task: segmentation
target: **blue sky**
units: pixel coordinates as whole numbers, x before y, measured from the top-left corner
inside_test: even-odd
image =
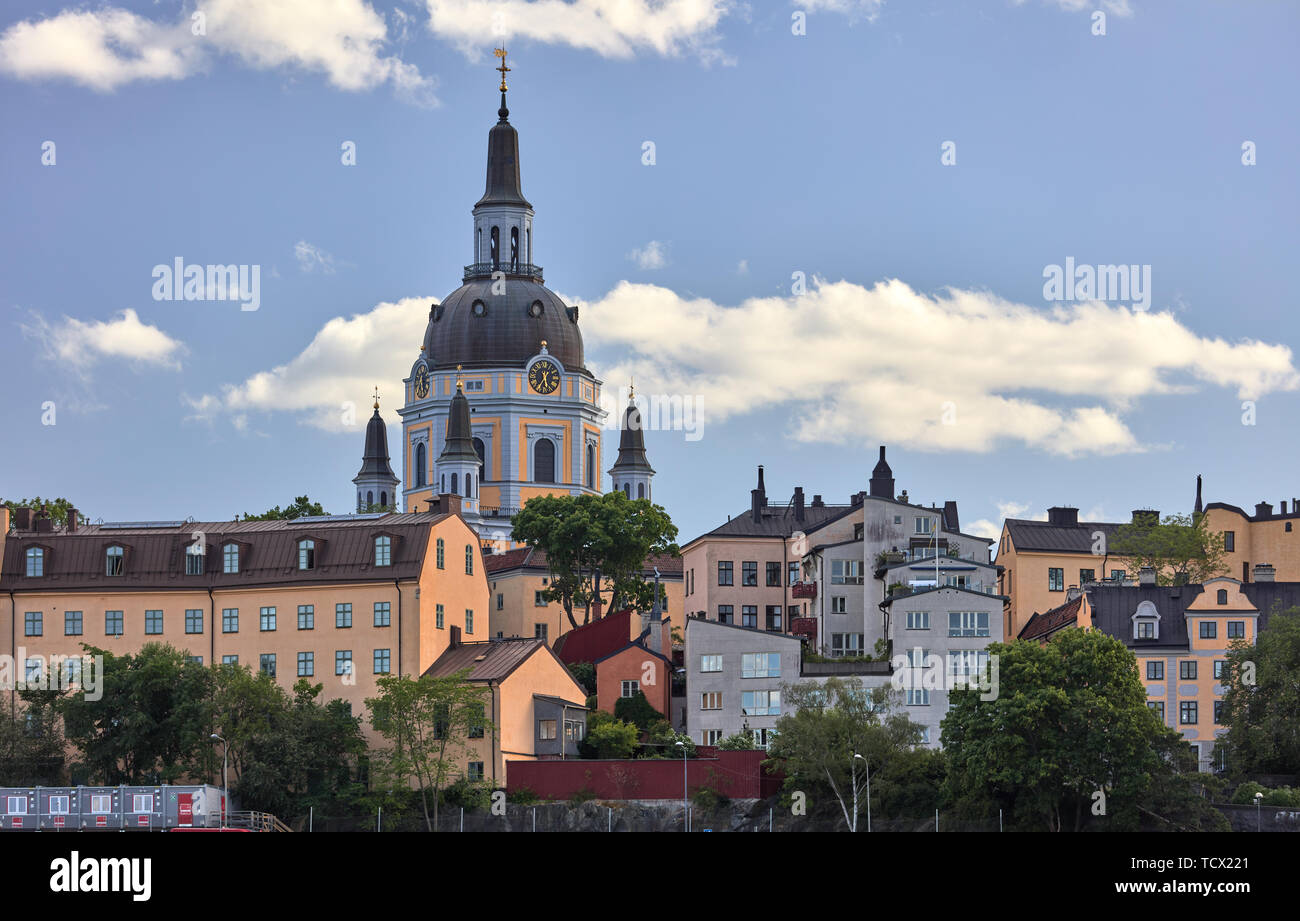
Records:
[[[0,495],[63,495],[103,519],[220,519],[307,495],[347,512],[374,384],[392,423],[399,383],[417,354],[429,303],[458,287],[496,106],[492,13],[509,36],[511,122],[520,130],[524,190],[536,208],[536,255],[553,290],[581,304],[588,363],[611,391],[635,374],[639,392],[698,396],[706,416],[700,440],[649,431],[656,495],[689,539],[746,507],[756,465],[765,464],[770,498],[784,502],[796,484],[836,502],[865,487],[880,443],[913,501],[958,500],[967,527],[1066,503],[1111,520],[1140,507],[1189,511],[1196,473],[1206,474],[1206,498],[1247,506],[1300,493],[1284,467],[1296,451],[1300,382],[1295,356],[1299,129],[1295,120],[1300,6],[1274,3],[1105,2],[1106,35],[1092,35],[1094,6],[1065,1],[735,3],[676,0],[621,22],[605,0],[556,5],[281,0],[269,18],[243,0],[212,0],[203,36],[192,36],[194,5],[122,2],[101,6],[7,3],[0,25],[0,169],[0,334],[4,340]],[[152,269],[173,261],[261,266],[260,309],[225,301],[154,301]],[[1150,265],[1150,304],[1047,302],[1044,267],[1074,263]],[[357,402],[358,424],[343,424],[340,402]],[[340,163],[343,142],[356,143],[356,166]],[[803,11],[807,34],[792,35],[792,13]],[[1255,401],[1255,425],[1243,425],[1243,400]],[[792,293],[794,272],[805,273],[807,294]],[[55,164],[42,165],[44,142],[54,141]]]

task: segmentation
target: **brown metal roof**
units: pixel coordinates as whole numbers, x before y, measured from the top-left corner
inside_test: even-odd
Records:
[[[0,574],[0,591],[95,591],[185,590],[248,587],[289,582],[308,584],[419,578],[431,526],[449,517],[445,514],[423,512],[356,518],[345,516],[299,520],[216,522],[188,522],[173,526],[133,527],[83,525],[74,532],[11,531],[6,542]],[[200,534],[206,545],[203,575],[186,575],[186,550]],[[46,547],[45,574],[40,577],[26,577],[25,550],[34,545]],[[113,544],[125,548],[122,576],[106,576],[105,550]],[[383,535],[392,537],[391,566],[374,567],[374,538]],[[298,569],[298,540],[315,539],[315,569],[305,571]],[[233,542],[240,546],[238,574],[223,572],[223,545]]]
[[[467,681],[500,681],[509,675],[535,653],[546,648],[546,640],[534,638],[523,638],[467,643],[447,649],[423,674],[435,677],[447,677],[465,669],[470,669]]]

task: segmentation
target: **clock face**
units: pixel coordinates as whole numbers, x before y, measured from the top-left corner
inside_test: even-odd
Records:
[[[414,383],[415,395],[417,399],[424,399],[429,394],[429,375],[426,367],[421,366],[416,373]]]
[[[550,394],[557,389],[560,379],[560,374],[558,368],[552,361],[542,360],[535,363],[529,370],[528,379],[530,387],[535,391],[541,394]]]

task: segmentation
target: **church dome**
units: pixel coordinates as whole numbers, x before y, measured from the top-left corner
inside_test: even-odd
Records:
[[[494,294],[491,277],[470,278],[431,310],[424,340],[424,354],[436,368],[519,367],[540,351],[542,340],[546,341],[548,350],[567,370],[585,373],[583,344],[578,325],[578,313],[542,284],[529,278],[508,277],[503,280],[504,294]]]

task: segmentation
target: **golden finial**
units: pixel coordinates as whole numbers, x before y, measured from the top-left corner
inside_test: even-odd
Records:
[[[377,385],[374,389],[374,409],[377,410],[379,409],[379,393]]]
[[[634,378],[630,378],[629,395],[629,401],[632,402],[634,401],[635,393],[635,389]]]
[[[503,44],[502,48],[494,49],[494,55],[502,60],[499,68],[494,68],[502,74],[501,78],[500,91],[503,93],[507,91],[507,86],[505,78],[505,74],[511,70],[506,64],[505,60],[507,53]]]
[[[461,377],[462,365],[458,364],[456,369],[457,373],[457,390],[460,391],[463,389],[463,382]]]

